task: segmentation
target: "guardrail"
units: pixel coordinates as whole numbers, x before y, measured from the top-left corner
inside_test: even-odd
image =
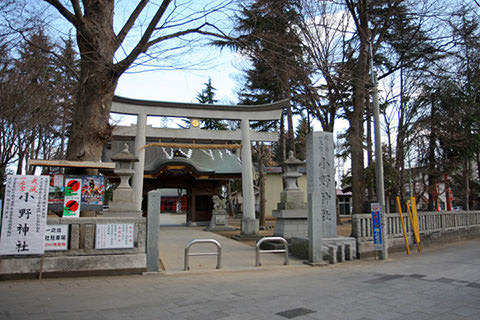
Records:
[[[288,265],[289,264],[288,251],[288,243],[284,238],[280,237],[264,237],[258,241],[256,245],[256,267],[261,266],[260,257],[260,253],[284,253],[285,255],[285,260],[284,265]],[[284,249],[274,249],[264,250],[260,249],[261,244],[266,241],[278,241],[284,244]]]
[[[438,243],[468,239],[472,237],[476,237],[480,232],[480,211],[442,211],[438,212],[418,212],[418,222],[420,235],[423,244],[438,242]],[[375,251],[373,241],[371,214],[353,214],[352,221],[353,234],[357,241],[357,256],[361,258],[373,255]],[[385,215],[389,250],[403,250],[405,245],[400,217],[398,213],[390,213]],[[408,215],[404,215],[404,219],[406,227],[407,237],[413,244],[413,234],[411,224]]]
[[[420,234],[429,234],[434,232],[457,231],[462,229],[480,225],[480,211],[442,211],[438,212],[418,212],[419,226]],[[358,241],[372,241],[373,237],[372,230],[371,214],[357,214],[352,216],[354,234]],[[398,213],[385,214],[387,222],[387,234],[389,238],[398,238],[402,237],[402,231],[400,218]],[[405,220],[407,234],[411,235],[412,233],[409,217],[404,215],[404,222]]]
[[[186,271],[190,270],[189,261],[189,257],[192,256],[201,256],[216,255],[217,257],[217,264],[216,269],[220,269],[222,265],[222,247],[220,243],[216,240],[214,239],[195,239],[190,241],[185,245],[185,249],[184,270]],[[189,251],[191,246],[195,244],[199,244],[200,243],[210,243],[215,244],[217,248],[217,252],[199,253],[190,253]]]

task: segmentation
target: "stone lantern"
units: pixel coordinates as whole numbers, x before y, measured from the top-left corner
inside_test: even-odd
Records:
[[[283,163],[283,168],[284,172],[282,176],[284,181],[284,189],[281,195],[280,202],[286,203],[289,202],[304,203],[304,193],[299,189],[298,184],[298,178],[303,175],[299,171],[301,167],[305,166],[305,162],[295,158],[293,151],[290,151],[288,159]]]
[[[308,233],[308,223],[307,219],[308,215],[304,192],[299,189],[297,180],[302,175],[299,171],[305,164],[305,162],[295,158],[293,152],[290,150],[288,159],[283,164],[283,171],[284,189],[280,195],[280,201],[277,205],[277,209],[272,211],[272,214],[276,219],[274,235],[283,237],[290,240],[293,237],[306,237]]]
[[[141,211],[137,210],[134,192],[128,180],[134,175],[133,163],[138,161],[137,157],[129,152],[127,143],[125,144],[124,149],[111,157],[112,161],[116,162],[116,167],[114,170],[115,174],[120,177],[120,184],[113,192],[113,198],[109,205],[109,211],[104,212],[104,216],[116,217],[120,216],[127,217],[134,217],[141,216]]]

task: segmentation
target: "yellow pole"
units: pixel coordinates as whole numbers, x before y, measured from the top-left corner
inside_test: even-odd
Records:
[[[418,214],[416,205],[416,201],[415,197],[412,197],[411,202],[412,200],[412,213],[415,221],[416,229],[416,233],[418,245],[420,246],[419,226]],[[420,252],[420,249],[419,250]]]
[[[414,240],[417,246],[418,251],[421,252],[420,246],[419,243],[419,238],[417,238],[417,234],[415,222],[413,218],[413,216],[409,205],[407,200],[406,204],[407,208],[407,209],[409,216],[412,228],[413,236],[414,234]]]
[[[408,242],[406,229],[402,213],[400,199],[398,195],[396,198],[398,210],[400,217],[402,226],[404,241],[405,241],[406,249],[408,255],[410,254],[410,250]]]

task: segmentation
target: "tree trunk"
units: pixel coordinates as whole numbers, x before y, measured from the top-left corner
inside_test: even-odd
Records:
[[[18,159],[16,175],[21,175],[23,170],[23,163],[25,156],[25,151],[21,149],[22,143],[21,144],[21,139],[19,136],[18,141],[19,148],[18,151]],[[4,181],[2,180],[0,180],[0,181]]]
[[[110,137],[112,129],[109,123],[109,115],[113,97],[117,82],[122,70],[114,64],[114,56],[116,45],[116,37],[113,28],[114,1],[108,0],[106,1],[83,1],[84,10],[85,14],[81,17],[77,16],[78,22],[76,29],[77,33],[76,37],[81,59],[80,70],[81,70],[77,89],[70,136],[67,151],[67,160],[82,161],[101,161],[103,147]],[[85,170],[77,169],[69,172],[77,174],[97,174],[97,170]],[[95,212],[83,211],[80,216],[93,216]]]
[[[362,0],[355,4],[354,7],[348,7],[352,15],[357,16],[357,30],[360,40],[359,54],[354,69],[354,79],[353,84],[354,88],[353,107],[353,111],[347,114],[350,124],[348,137],[351,149],[352,157],[352,190],[353,214],[364,213],[365,186],[364,167],[363,142],[363,119],[368,91],[369,74],[368,70],[369,60],[368,47],[370,36],[368,9],[368,1]]]
[[[405,134],[404,129],[405,131],[404,122],[404,111],[403,107],[401,107],[399,111],[398,122],[398,129],[396,142],[395,161],[395,168],[399,175],[399,183],[397,191],[399,196],[402,204],[404,201],[404,190],[403,190],[405,182],[404,172],[405,164],[405,148],[404,144]],[[404,105],[401,103],[402,106]]]
[[[364,213],[365,191],[364,162],[363,133],[363,118],[365,105],[366,93],[367,89],[366,84],[368,80],[368,65],[367,46],[363,45],[363,49],[360,54],[356,72],[357,76],[355,80],[355,85],[354,108],[353,112],[349,115],[350,127],[348,136],[352,155],[352,191],[353,213]]]
[[[287,115],[288,127],[287,140],[288,138],[287,149],[288,149],[286,153],[287,155],[292,150],[295,156],[295,142],[293,121],[293,117],[291,107],[290,105],[287,109]]]
[[[3,182],[6,178],[6,165],[2,164],[0,164],[0,181],[2,181],[2,183],[0,183],[0,199],[4,199],[5,186]]]
[[[80,75],[76,97],[76,103],[72,121],[72,128],[67,151],[67,159],[81,161],[100,161],[104,144],[110,137],[112,129],[109,124],[109,115],[116,84],[121,71],[116,69],[114,63],[114,57],[116,37],[113,28],[114,1],[83,1],[85,13],[77,27],[77,43],[81,57]]]
[[[363,116],[353,114],[350,118],[350,126],[348,138],[351,147],[352,159],[352,191],[353,213],[364,213],[365,192],[364,171],[363,148],[363,126],[362,121]]]
[[[81,82],[77,96],[77,106],[74,115],[67,153],[67,160],[86,161],[99,161],[101,158],[103,147],[111,135],[112,128],[109,124],[109,115],[115,88],[115,80],[106,76],[103,79],[88,77]]]
[[[435,119],[435,105],[434,96],[432,95],[431,107],[430,122],[430,129],[428,157],[428,193],[429,197],[428,202],[428,211],[435,211],[434,204],[434,199],[435,195],[434,188],[436,182],[435,169],[435,156],[436,134],[435,127],[436,123],[434,123]]]
[[[29,159],[35,159],[35,151],[36,149],[35,144],[35,140],[32,140],[27,148],[28,152],[29,151],[27,154],[27,162],[28,160]],[[26,174],[29,175],[33,174],[34,173],[34,169],[33,166],[29,165],[27,165],[26,168]]]
[[[465,189],[465,206],[464,210],[470,211],[470,203],[469,205],[470,197],[470,178],[469,161],[470,160],[466,159],[464,161],[464,169]]]
[[[286,144],[285,129],[284,113],[282,113],[280,124],[280,133],[281,159],[280,158],[281,162],[282,163],[286,161]]]
[[[67,122],[66,115],[66,108],[67,107],[63,106],[62,119],[61,131],[60,138],[60,148],[58,154],[58,159],[65,159],[65,151],[66,131],[66,126]]]
[[[477,171],[477,177],[480,181],[480,151],[477,151],[476,157]]]

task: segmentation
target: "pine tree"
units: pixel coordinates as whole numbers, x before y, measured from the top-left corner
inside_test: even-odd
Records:
[[[214,98],[216,89],[213,86],[211,82],[211,78],[209,78],[208,82],[204,83],[205,87],[201,92],[197,93],[197,99],[199,103],[208,104],[214,104],[219,101]],[[227,126],[222,120],[210,119],[201,119],[201,129],[218,130],[227,130]]]
[[[302,117],[299,124],[297,128],[295,144],[296,150],[296,158],[300,160],[305,160],[306,158],[306,139],[308,134],[312,129],[309,125],[307,118],[303,117]]]
[[[293,97],[308,76],[303,59],[301,40],[294,26],[298,23],[300,8],[300,0],[255,0],[242,4],[241,14],[236,18],[235,29],[238,34],[237,38],[227,41],[215,41],[216,45],[232,47],[248,57],[252,67],[245,71],[246,82],[240,93],[240,104],[263,104],[287,98],[294,101]],[[294,139],[293,116],[292,107],[286,109],[288,128],[287,148],[294,151]],[[274,128],[276,124],[262,123],[264,129]],[[282,159],[286,158],[286,149],[282,148]],[[280,124],[280,133],[284,133],[284,128]]]

